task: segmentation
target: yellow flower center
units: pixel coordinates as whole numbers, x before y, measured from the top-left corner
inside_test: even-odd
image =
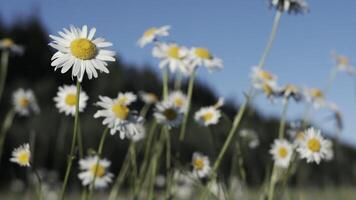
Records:
[[[259,74],[260,78],[261,78],[268,81],[273,80],[273,78],[272,74],[269,73],[269,72],[261,70],[260,72],[259,70]]]
[[[24,151],[24,152],[19,153],[17,159],[18,159],[18,163],[21,165],[28,165],[28,164],[30,160],[30,156],[29,152]]]
[[[96,164],[95,164],[90,167],[90,172],[97,177],[103,177],[105,174],[105,168],[101,165],[100,164],[100,163]]]
[[[202,170],[204,166],[204,160],[201,158],[196,158],[193,163],[195,169],[198,170]]]
[[[175,98],[174,103],[176,107],[182,107],[184,103],[184,100],[181,98]]]
[[[155,27],[151,27],[153,28],[150,28],[146,31],[145,31],[143,36],[146,37],[152,37],[155,33],[157,30]]]
[[[271,86],[265,83],[262,85],[262,89],[264,93],[268,96],[272,94],[273,94],[273,90]]]
[[[305,136],[304,137],[304,132],[301,131],[297,133],[296,138],[298,140],[304,140]]]
[[[19,105],[24,108],[28,106],[30,102],[29,99],[25,98],[21,98],[19,101]]]
[[[167,108],[169,109],[164,110],[163,115],[170,121],[171,121],[177,118],[177,114],[175,110],[171,108]]]
[[[71,42],[70,47],[71,52],[76,58],[84,60],[89,60],[94,58],[97,52],[96,50],[96,46],[93,42],[89,40],[84,38],[79,38],[81,39],[76,39]]]
[[[212,120],[213,116],[213,113],[211,112],[206,112],[206,113],[202,115],[202,118],[204,122],[206,122]]]
[[[174,45],[170,47],[169,46],[168,53],[167,51],[169,57],[176,59],[180,59],[180,55],[179,54],[180,48],[178,46]]]
[[[280,147],[278,151],[278,153],[279,157],[284,158],[288,155],[288,150],[284,147]]]
[[[211,55],[208,49],[204,48],[196,48],[195,51],[196,56],[203,59],[211,59]]]
[[[310,151],[311,150],[313,152],[319,152],[321,148],[321,145],[319,140],[315,138],[310,139],[307,143],[307,145]]]
[[[345,66],[349,65],[349,59],[347,57],[343,56],[339,56],[337,59],[339,65]]]
[[[65,103],[69,106],[75,106],[77,101],[76,95],[74,94],[68,94],[65,99]]]
[[[310,91],[312,97],[316,98],[320,98],[320,99],[324,98],[324,96],[323,92],[319,89],[311,89],[311,93]]]
[[[112,110],[117,118],[123,120],[127,119],[128,115],[129,115],[129,111],[130,111],[128,107],[122,104],[120,104],[119,102],[117,103],[112,106]]]
[[[5,38],[2,40],[2,44],[6,47],[11,47],[14,43],[15,42],[11,39],[9,38]]]

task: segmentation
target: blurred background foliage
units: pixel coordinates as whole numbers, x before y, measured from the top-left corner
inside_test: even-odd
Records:
[[[9,182],[18,179],[28,181],[23,168],[13,164],[8,161],[13,148],[30,140],[32,134],[35,138],[34,163],[35,167],[51,174],[55,174],[58,179],[62,180],[71,138],[73,122],[72,118],[58,113],[53,100],[59,86],[73,83],[69,72],[63,75],[58,72],[54,72],[49,62],[54,51],[48,45],[49,41],[48,33],[36,16],[6,27],[0,22],[0,38],[11,37],[17,43],[25,46],[25,53],[21,56],[14,56],[10,58],[9,68],[4,97],[0,105],[0,121],[2,122],[11,105],[11,95],[14,90],[21,87],[33,89],[41,109],[41,113],[28,118],[16,116],[6,139],[4,154],[0,167],[0,183],[3,188],[8,186]],[[109,66],[110,74],[103,74],[97,79],[83,81],[83,89],[90,97],[87,108],[80,116],[80,123],[85,149],[96,149],[101,134],[104,128],[100,121],[92,117],[97,109],[94,104],[100,95],[115,97],[119,91],[131,91],[136,93],[141,90],[153,92],[160,96],[162,86],[160,76],[148,66],[136,67],[130,64],[120,62],[120,54],[117,61]],[[245,158],[244,162],[247,183],[253,186],[261,185],[268,174],[265,167],[271,166],[271,157],[268,151],[273,140],[277,135],[279,123],[278,119],[264,117],[251,106],[244,118],[240,129],[247,128],[257,132],[260,143],[258,148],[252,149],[237,136],[236,141],[240,141],[243,147],[241,152]],[[300,163],[300,169],[290,180],[290,185],[312,185],[320,187],[328,185],[356,185],[356,152],[354,147],[339,144],[334,146],[338,148],[333,162],[323,162],[319,165],[308,165]],[[223,110],[226,115],[221,123],[210,129],[198,126],[191,117],[189,121],[187,136],[184,144],[179,147],[177,142],[178,132],[172,132],[173,152],[180,150],[180,162],[189,168],[192,152],[199,151],[208,154],[213,161],[216,154],[214,147],[220,148],[230,127],[229,117],[231,120],[239,107],[231,100],[224,105]],[[106,143],[103,155],[112,161],[111,172],[117,174],[124,159],[128,146],[128,140],[121,140],[117,135],[109,137]],[[193,113],[200,107],[214,104],[218,98],[210,88],[198,81],[194,89],[193,102]],[[235,151],[235,145],[232,145],[225,157],[223,164],[220,171],[226,178],[238,174],[237,170],[231,170],[231,164],[238,152]],[[71,189],[79,187],[79,182],[76,176],[77,172],[75,167],[70,180],[72,185]],[[134,105],[137,110],[142,109],[143,103],[139,101]],[[152,116],[152,108],[145,126],[149,127]],[[209,131],[213,131],[215,138],[211,138]],[[138,160],[142,159],[141,150]]]

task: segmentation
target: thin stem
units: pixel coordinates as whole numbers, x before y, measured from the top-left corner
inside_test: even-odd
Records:
[[[42,182],[40,176],[35,168],[32,167],[34,173],[37,179],[37,200],[41,200],[43,199],[42,192]]]
[[[284,104],[282,113],[280,122],[279,131],[278,135],[279,139],[283,139],[284,137],[285,128],[286,118],[288,108],[289,100],[290,99],[286,99],[286,102]]]
[[[329,92],[336,77],[338,70],[337,68],[332,68],[330,72],[327,84],[324,90],[324,95]]]
[[[79,110],[80,92],[81,88],[80,83],[78,80],[76,86],[77,87],[76,96],[76,106],[74,122],[73,133],[71,147],[70,153],[68,157],[68,161],[66,171],[65,176],[61,190],[59,197],[59,200],[63,200],[67,185],[69,177],[71,171],[72,163],[74,159],[74,157],[76,142],[78,129],[79,115]]]
[[[269,54],[275,38],[276,36],[277,31],[279,26],[281,15],[282,17],[283,12],[278,10],[277,10],[275,15],[274,22],[272,28],[272,29],[268,42],[262,55],[259,63],[258,67],[262,68],[265,64],[267,58]]]
[[[172,179],[171,174],[172,176],[171,169],[171,143],[170,134],[166,127],[164,127],[165,131],[164,131],[166,135],[166,175],[167,179],[166,194],[166,199],[168,199],[170,198],[171,190],[171,181]]]
[[[168,88],[169,77],[168,70],[169,69],[165,68],[162,75],[163,85],[163,99],[166,100],[167,100],[168,96],[169,89]]]
[[[145,104],[143,108],[141,109],[140,114],[141,117],[145,118],[149,110],[150,106],[150,104]]]
[[[6,138],[7,133],[12,124],[14,116],[15,116],[15,111],[16,110],[12,109],[7,113],[1,128],[0,137],[0,162],[1,164],[2,155],[4,146],[4,142]]]
[[[194,70],[191,75],[190,77],[187,94],[187,109],[185,113],[184,112],[184,116],[180,132],[179,139],[181,141],[183,141],[185,136],[186,128],[189,115],[189,113],[191,105],[192,98],[194,85],[195,80],[195,76],[196,70]]]
[[[135,199],[138,191],[137,188],[136,180],[138,175],[137,170],[136,152],[135,145],[136,147],[135,142],[132,141],[132,145],[131,143],[129,151],[130,155],[130,160],[132,168],[132,175],[133,191],[133,199]]]
[[[9,56],[9,50],[3,50],[1,56],[1,65],[0,82],[0,101],[1,101],[2,96],[5,85],[7,73],[8,64]]]
[[[79,121],[78,123],[78,132],[77,136],[78,144],[79,154],[79,158],[82,159],[84,155],[84,153],[82,152],[84,152],[83,148],[82,139],[82,131],[81,126]]]
[[[277,169],[275,165],[273,167],[271,176],[270,181],[268,193],[268,200],[273,200],[274,196],[275,186],[277,177],[275,176],[277,176],[276,172],[277,174]]]
[[[175,78],[174,87],[175,90],[180,90],[181,88],[181,86],[183,78],[183,74],[179,72],[178,72]]]

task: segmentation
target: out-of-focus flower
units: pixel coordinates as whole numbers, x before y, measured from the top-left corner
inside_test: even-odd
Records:
[[[337,128],[340,130],[344,129],[343,128],[343,119],[342,114],[340,110],[336,104],[332,102],[328,102],[326,105],[326,108],[330,109],[332,111],[334,120],[335,120]]]
[[[83,171],[78,174],[79,179],[81,180],[83,185],[86,186],[92,184],[93,184],[94,178],[95,180],[94,186],[97,188],[103,188],[107,187],[110,182],[112,182],[113,174],[107,171],[111,163],[111,162],[106,159],[99,159],[98,156],[90,156],[83,159],[82,158],[79,162],[79,166],[81,171]]]
[[[152,27],[146,30],[141,37],[137,42],[138,44],[141,48],[148,44],[153,42],[157,40],[158,37],[164,36],[168,36],[169,34],[169,32],[170,26],[166,26],[168,25],[157,28],[158,27]]]
[[[287,140],[283,139],[276,139],[272,145],[270,152],[272,155],[275,162],[275,165],[282,168],[288,168],[292,155],[293,151],[293,147],[292,146]]]
[[[12,158],[11,156],[10,161],[19,164],[21,166],[28,167],[30,166],[30,162],[31,156],[30,147],[28,143],[24,144],[19,147],[14,149],[12,153]]]
[[[279,10],[283,12],[296,13],[296,14],[300,13],[304,13],[308,11],[308,5],[305,0],[269,0],[271,5],[272,6]]]
[[[128,92],[122,93],[120,92],[118,95],[117,99],[117,103],[127,106],[131,105],[131,104],[137,100],[137,96],[133,93],[132,92]]]
[[[187,111],[188,106],[188,102],[187,97],[183,92],[179,91],[174,91],[170,93],[168,97],[168,101],[172,102],[174,106],[181,110],[183,113]]]
[[[54,100],[58,109],[60,113],[64,112],[66,114],[64,115],[69,115],[74,116],[75,112],[77,99],[76,95],[77,89],[75,85],[65,85],[58,88],[57,96],[53,98],[55,99]],[[80,93],[79,102],[79,112],[81,112],[85,109],[88,98],[87,94],[83,91],[81,89]]]
[[[139,95],[142,101],[146,104],[155,104],[159,99],[156,94],[148,92],[142,91],[141,92],[140,90]]]
[[[332,57],[336,63],[336,67],[339,71],[343,71],[346,72],[351,75],[355,73],[356,71],[356,69],[350,64],[349,59],[349,58],[343,55],[339,55],[334,52],[333,52],[331,56],[333,56]]]
[[[155,184],[157,187],[162,188],[164,187],[166,183],[166,179],[164,175],[160,174],[158,175],[157,175],[156,179]]]
[[[319,164],[321,160],[328,158],[330,158],[332,153],[332,145],[331,141],[324,139],[321,135],[321,134],[320,130],[313,128],[309,128],[309,129],[305,131],[304,139],[297,149],[301,157],[301,158],[306,159],[308,163],[313,162]]]
[[[207,48],[199,47],[194,47],[190,49],[185,49],[186,53],[184,54],[187,55],[188,62],[190,62],[188,70],[190,74],[197,66],[202,66],[207,68],[210,72],[216,70],[223,68],[223,64],[221,59],[213,55]]]
[[[206,178],[210,175],[211,171],[209,157],[197,152],[194,152],[193,154],[192,161],[193,171],[193,175],[199,178]]]
[[[110,128],[110,132],[113,136],[118,130],[120,133],[120,138],[123,139],[126,137],[130,138],[137,134],[141,134],[142,128],[139,128],[143,122],[143,118],[139,116],[136,111],[130,109],[128,105],[132,102],[129,98],[123,94],[119,93],[118,97],[114,99],[108,97],[100,96],[99,95],[100,101],[95,103],[103,109],[99,110],[95,113],[94,118],[104,117],[103,124]]]
[[[183,114],[180,109],[175,106],[173,102],[169,101],[165,101],[158,103],[156,106],[156,111],[154,114],[155,117],[158,123],[166,125],[169,127],[176,127],[180,125],[182,121],[183,117]]]
[[[40,112],[40,110],[35,97],[33,91],[29,89],[27,90],[20,88],[21,89],[17,89],[13,94],[13,103],[15,110],[19,115],[24,116],[28,116],[32,112],[36,114]]]
[[[160,59],[159,67],[161,68],[161,69],[165,67],[169,67],[170,71],[174,73],[177,69],[179,70],[184,74],[189,74],[187,66],[188,64],[185,59],[186,55],[186,52],[185,47],[180,46],[176,44],[159,43],[154,47],[152,52],[153,56]]]
[[[0,50],[7,50],[11,52],[12,53],[20,55],[23,54],[24,50],[24,47],[15,43],[11,38],[4,38],[0,40]]]
[[[288,85],[283,86],[278,94],[284,98],[284,100],[288,100],[289,98],[293,98],[294,100],[298,102],[298,101],[302,100],[302,93],[300,89],[295,85],[290,84],[286,84]]]
[[[248,147],[252,149],[254,149],[259,146],[260,142],[257,134],[254,130],[248,129],[242,129],[239,133],[242,139],[246,142],[247,142]]]
[[[201,109],[196,112],[194,117],[195,119],[200,125],[205,126],[214,125],[218,123],[221,116],[221,112],[219,108],[224,105],[224,100],[221,98],[215,105],[201,108]]]
[[[251,76],[252,86],[256,89],[263,92],[268,98],[272,98],[279,93],[279,90],[277,86],[277,77],[273,74],[267,71],[263,70],[258,67],[253,67],[252,70]]]
[[[317,108],[324,107],[326,103],[325,99],[325,95],[324,95],[323,91],[317,88],[306,88],[304,92],[304,97],[307,101],[312,103],[316,109]]]
[[[146,136],[146,131],[144,125],[141,123],[139,123],[135,125],[136,130],[137,128],[137,133],[133,135],[130,135],[132,136],[128,138],[130,139],[134,142],[138,142],[145,138]]]
[[[93,38],[96,31],[96,28],[91,28],[88,32],[88,28],[85,24],[82,28],[78,28],[73,26],[70,27],[70,30],[64,28],[63,31],[65,32],[59,31],[58,33],[61,37],[50,35],[53,40],[49,45],[58,51],[53,55],[51,59],[52,61],[51,65],[55,67],[55,70],[61,67],[61,73],[66,73],[72,67],[72,77],[76,77],[80,83],[83,79],[85,71],[89,79],[92,79],[92,77],[97,78],[98,76],[97,69],[101,72],[110,73],[106,66],[108,61],[115,61],[115,52],[108,50],[104,49],[104,48],[112,46],[112,43],[108,42],[103,38],[100,37],[95,39]]]
[[[174,195],[182,199],[190,199],[191,195],[192,197],[193,189],[193,178],[188,176],[187,174],[176,170],[173,175],[173,187],[172,192],[173,190]]]

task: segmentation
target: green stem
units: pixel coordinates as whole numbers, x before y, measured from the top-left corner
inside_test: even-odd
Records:
[[[145,104],[143,108],[141,109],[140,114],[141,117],[145,118],[147,114],[150,107],[150,104]]]
[[[104,145],[106,137],[109,132],[109,128],[105,128],[105,129],[102,134],[99,144],[97,152],[97,162],[95,166],[96,166],[94,174],[97,174],[97,171],[100,160]],[[88,199],[91,199],[92,197],[95,186],[95,184],[96,176],[94,176],[93,180],[89,187],[89,192]]]
[[[166,100],[167,100],[169,91],[168,87],[169,81],[169,77],[168,70],[169,69],[165,68],[162,75],[163,85],[163,99]]]
[[[166,194],[166,199],[170,199],[171,189],[171,181],[172,179],[171,174],[172,176],[171,169],[171,143],[170,134],[166,127],[164,127],[165,131],[164,131],[166,135],[166,175],[167,179]]]
[[[1,65],[0,82],[0,101],[1,101],[2,96],[5,85],[7,73],[8,64],[9,56],[9,50],[3,50],[1,56]]]
[[[259,63],[258,67],[262,68],[265,64],[267,58],[269,54],[275,38],[276,36],[277,31],[279,26],[280,20],[283,13],[282,11],[277,10],[275,15],[274,22],[272,28],[272,29],[268,42],[262,55]]]
[[[36,169],[32,167],[34,173],[37,179],[37,200],[41,200],[43,199],[42,192],[42,182],[40,177]]]
[[[137,167],[136,154],[135,144],[132,140],[132,144],[130,144],[129,153],[130,151],[130,160],[132,168],[132,181],[131,181],[133,185],[132,187],[133,189],[133,199],[135,199],[138,191],[137,188],[136,180],[138,175],[137,171]]]
[[[83,150],[84,152],[83,148],[82,139],[82,134],[80,122],[78,122],[78,132],[77,136],[78,144],[79,154],[79,158],[82,159],[84,155]]]
[[[175,90],[180,90],[181,88],[182,81],[183,77],[183,74],[179,72],[178,72],[175,78],[174,87]]]
[[[337,68],[332,68],[330,72],[327,84],[324,90],[324,95],[329,92],[336,77],[338,71]]]
[[[191,75],[190,77],[187,94],[187,109],[185,113],[184,112],[184,116],[180,132],[179,139],[181,141],[183,141],[185,136],[186,128],[189,115],[189,113],[191,105],[192,98],[194,85],[195,80],[195,76],[196,70],[194,70]]]
[[[79,108],[80,92],[81,88],[80,83],[78,80],[76,86],[77,87],[76,96],[76,106],[74,122],[73,133],[71,147],[70,153],[68,157],[68,161],[64,179],[59,197],[59,200],[63,200],[64,199],[64,195],[66,190],[68,181],[72,166],[72,163],[74,159],[75,150],[77,135],[78,130],[79,114]]]
[[[268,200],[273,200],[274,197],[275,185],[277,181],[277,177],[275,176],[277,176],[276,172],[277,174],[277,169],[275,165],[273,167],[271,176],[270,181],[268,193]]]
[[[282,113],[280,122],[279,131],[278,135],[279,139],[283,139],[284,137],[285,128],[286,118],[288,108],[289,100],[290,99],[286,99],[286,102],[284,104]]]
[[[1,128],[0,137],[0,162],[1,164],[2,155],[4,146],[4,142],[6,138],[7,133],[12,124],[15,114],[15,110],[13,109],[11,109],[6,115],[3,123]]]

